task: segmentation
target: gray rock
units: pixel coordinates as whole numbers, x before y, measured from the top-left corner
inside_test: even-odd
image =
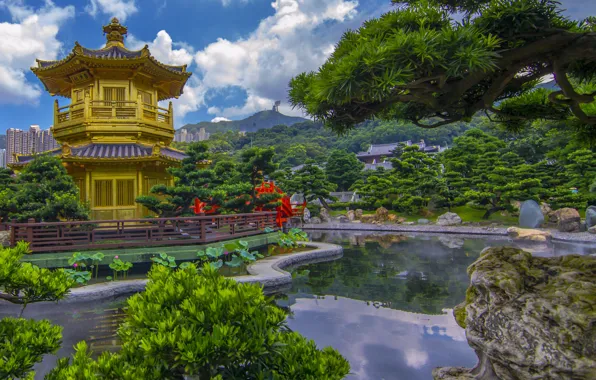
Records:
[[[404,222],[401,224],[406,225],[413,225],[416,223],[414,222]]]
[[[342,215],[338,217],[337,220],[340,223],[349,223],[350,221],[348,217],[344,215]]]
[[[320,211],[320,215],[319,216],[322,222],[329,222],[331,219],[329,214],[329,210],[324,207],[322,207]]]
[[[310,219],[310,223],[313,224],[321,224],[322,222],[320,218],[318,217],[313,217]]]
[[[455,213],[451,212],[448,212],[438,217],[437,222],[437,224],[443,226],[447,226],[458,225],[462,223],[462,220],[460,216]]]
[[[417,223],[420,224],[425,225],[430,223],[431,222],[427,219],[418,219]]]
[[[311,214],[309,209],[305,207],[303,213],[303,221],[306,223],[310,223],[311,218]]]
[[[454,308],[454,315],[458,323],[465,328],[468,342],[479,357],[477,367],[466,371],[460,368],[442,368],[433,370],[433,378],[438,379],[489,379],[518,380],[545,379],[593,379],[596,372],[596,356],[593,351],[596,338],[596,283],[593,278],[596,268],[596,257],[573,255],[557,257],[536,257],[520,249],[507,247],[492,247],[484,250],[479,259],[467,269],[472,281],[466,295],[466,301]]]
[[[596,234],[596,226],[591,226],[593,227],[590,227],[587,231],[592,234]]]
[[[361,209],[356,209],[355,212],[355,218],[357,219],[361,219],[363,215],[363,210]]]
[[[588,229],[594,226],[596,226],[596,206],[589,206],[586,210],[586,225]]]
[[[456,237],[444,236],[439,236],[438,240],[444,245],[449,248],[456,249],[462,248],[465,244],[465,240],[461,238]]]
[[[353,210],[349,210],[347,213],[347,217],[351,222],[355,220],[356,218],[355,216],[355,212]]]
[[[523,228],[538,228],[544,223],[545,219],[543,213],[539,204],[533,200],[525,200],[521,205],[519,216],[519,226]]]
[[[376,220],[382,222],[387,220],[388,218],[389,213],[387,209],[383,207],[379,207],[376,211],[375,213],[376,217]]]
[[[540,204],[540,208],[542,212],[543,215],[546,216],[550,214],[553,211],[551,207],[548,203],[542,202]]]
[[[554,212],[557,222],[557,229],[561,232],[579,232],[581,219],[579,213],[576,209],[570,208],[563,208]]]
[[[10,244],[10,231],[0,231],[0,247],[8,247]]]

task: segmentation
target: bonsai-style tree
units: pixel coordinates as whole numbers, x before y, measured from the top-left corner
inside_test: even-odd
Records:
[[[163,184],[153,186],[150,190],[151,195],[137,197],[136,202],[141,204],[162,217],[182,216],[191,214],[190,207],[194,206],[194,199],[197,198],[204,202],[210,202],[212,190],[217,181],[216,175],[215,171],[209,168],[200,168],[203,163],[207,166],[209,155],[207,143],[199,142],[195,142],[188,145],[186,152],[188,157],[183,160],[180,167],[173,167],[166,169],[174,178],[174,185],[170,186]]]
[[[308,160],[302,168],[293,173],[289,169],[280,173],[276,173],[276,178],[286,193],[291,194],[297,193],[302,194],[307,202],[318,199],[325,208],[329,209],[326,199],[331,199],[330,192],[335,191],[337,185],[329,181],[323,169],[316,165],[315,160]]]
[[[240,170],[242,179],[250,183],[251,187],[251,202],[254,207],[261,206],[267,209],[273,209],[279,205],[276,201],[281,198],[281,194],[275,193],[268,193],[257,196],[255,189],[268,175],[274,173],[278,166],[273,161],[275,153],[274,148],[265,148],[255,147],[244,150],[241,154],[241,159]]]
[[[20,262],[23,255],[28,253],[28,245],[21,242],[14,248],[0,248],[0,298],[9,302],[22,305],[21,311],[18,318],[7,317],[0,320],[0,379],[14,379],[21,378],[33,379],[34,373],[32,369],[35,363],[40,362],[45,354],[56,353],[60,346],[62,337],[62,327],[52,325],[46,320],[37,321],[21,318],[26,306],[32,302],[55,301],[62,299],[68,292],[74,283],[63,270],[50,271],[28,263]]]
[[[7,185],[0,188],[0,216],[10,219],[14,218],[20,221],[25,221],[31,218],[44,221],[57,221],[61,219],[74,220],[86,220],[89,216],[89,209],[86,204],[81,203],[79,189],[58,158],[47,155],[39,155],[32,160],[12,182],[6,177],[7,171],[3,172],[3,178]]]
[[[84,341],[78,344],[72,362],[68,358],[60,359],[57,366],[45,379],[52,380],[78,378],[77,374],[92,373],[97,379],[180,379],[185,378],[214,379],[341,379],[349,373],[349,364],[338,352],[330,347],[318,351],[315,343],[286,328],[286,312],[275,305],[274,301],[265,297],[260,286],[255,284],[241,284],[231,279],[224,278],[208,265],[199,270],[192,264],[186,268],[174,271],[162,266],[153,266],[145,291],[129,298],[126,321],[117,331],[122,341],[122,349],[117,353],[104,352],[95,362]]]
[[[337,185],[339,191],[347,191],[362,175],[362,171],[365,165],[357,159],[355,154],[342,150],[333,150],[328,157],[326,166],[325,167],[325,172],[329,181]]]
[[[369,21],[357,30],[345,32],[328,61],[316,72],[303,73],[291,80],[289,96],[291,103],[341,133],[353,128],[356,124],[375,117],[405,119],[423,128],[434,128],[460,121],[468,121],[479,111],[483,111],[514,130],[539,119],[563,120],[596,136],[596,105],[594,101],[596,86],[592,82],[596,73],[596,16],[579,22],[568,19],[562,15],[561,3],[551,0],[393,0],[401,4],[396,10]],[[546,75],[553,75],[559,89],[550,90],[536,87]],[[464,20],[458,22],[456,14]]]

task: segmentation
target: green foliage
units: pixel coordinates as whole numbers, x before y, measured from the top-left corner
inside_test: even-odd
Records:
[[[76,252],[68,259],[68,264],[74,266],[76,271],[81,271],[89,267],[94,273],[95,278],[98,278],[99,264],[101,263],[105,256],[103,253],[99,252],[92,254]],[[84,278],[87,276],[71,274],[71,276],[75,276],[78,278]],[[79,281],[76,282],[80,283]]]
[[[119,256],[115,256],[113,262],[109,264],[109,268],[112,269],[113,273],[112,279],[114,280],[118,280],[118,274],[121,273],[121,278],[126,279],[127,276],[129,271],[133,266],[132,262],[127,262],[122,260],[117,257]]]
[[[298,193],[303,194],[304,198],[309,202],[318,199],[324,207],[329,208],[325,199],[331,199],[330,193],[336,189],[337,185],[328,181],[327,177],[324,171],[310,159],[302,168],[293,173],[289,170],[277,172],[274,176],[286,193],[291,194]]]
[[[581,86],[594,80],[596,73],[596,57],[589,48],[596,42],[593,19],[580,22],[568,20],[562,15],[560,3],[554,0],[406,0],[402,6],[375,19],[370,20],[357,30],[344,33],[334,52],[318,71],[300,74],[291,80],[289,96],[292,105],[303,109],[316,120],[322,121],[336,132],[344,133],[363,121],[375,118],[390,119],[395,118],[404,119],[424,128],[434,128],[460,121],[469,121],[480,110],[496,115],[496,121],[512,129],[517,129],[533,120],[555,119],[575,128],[589,130],[594,135],[596,108],[593,91]],[[541,78],[549,74],[554,74],[561,91],[535,90]],[[464,20],[458,21],[462,11]]]
[[[85,271],[76,269],[65,269],[65,272],[68,276],[68,278],[78,284],[83,285],[87,284],[91,279],[93,274],[89,271]]]
[[[266,378],[289,379],[342,379],[349,371],[349,363],[333,349],[318,350],[314,343],[287,329],[285,323],[286,313],[264,296],[260,286],[252,284],[240,284],[233,280],[224,278],[207,265],[200,272],[191,264],[187,269],[173,271],[161,266],[154,266],[150,274],[146,290],[129,298],[126,321],[119,330],[122,343],[121,351],[114,353],[105,353],[96,360],[91,360],[91,355],[85,344],[79,344],[73,360],[63,359],[47,378],[53,380],[72,378],[78,374],[87,373],[98,379],[118,378],[173,379],[185,376],[195,376],[199,378],[241,379],[262,379]]]
[[[35,374],[32,370],[34,365],[42,360],[43,355],[56,353],[60,347],[62,338],[62,327],[53,325],[47,320],[42,320],[38,321],[19,318],[13,318],[7,317],[0,320],[0,378],[5,379],[33,379]]]
[[[175,259],[175,257],[167,255],[166,253],[159,253],[158,256],[154,256],[150,258],[154,263],[170,268],[176,268],[177,266]]]
[[[352,184],[362,177],[361,173],[364,168],[364,164],[356,158],[356,155],[343,150],[333,150],[328,157],[326,166],[325,167],[325,172],[329,181],[337,185],[337,191],[347,191],[352,185]]]
[[[236,241],[238,242],[224,244],[224,247],[227,251],[228,259],[231,258],[231,260],[225,262],[225,264],[232,267],[236,267],[244,263],[250,263],[255,261],[259,258],[263,258],[264,256],[255,251],[251,252],[249,250],[249,246],[248,242],[242,240]]]
[[[0,298],[10,302],[22,305],[21,315],[28,304],[36,302],[51,301],[57,301],[63,298],[75,283],[63,269],[53,271],[30,264],[21,262],[21,258],[29,252],[27,243],[20,242],[13,248],[0,248]],[[23,319],[3,318],[0,322],[0,378],[7,379],[25,378],[33,379],[34,374],[31,370],[35,363],[41,361],[44,354],[56,353],[60,345],[62,328],[58,326],[52,326],[48,320],[36,321]]]
[[[288,233],[283,233],[281,230],[277,233],[279,234],[278,239],[278,246],[282,248],[291,249],[296,248],[301,246],[303,247],[306,245],[302,242],[308,241],[308,236],[305,232],[297,228],[293,228],[288,231]]]
[[[6,219],[16,219],[22,222],[31,218],[43,221],[57,221],[61,219],[74,220],[87,220],[89,215],[89,207],[80,202],[79,190],[74,181],[67,173],[59,158],[46,155],[38,155],[30,162],[14,180],[14,185],[0,187],[0,216]],[[4,172],[4,181],[8,181],[5,176],[8,173]]]

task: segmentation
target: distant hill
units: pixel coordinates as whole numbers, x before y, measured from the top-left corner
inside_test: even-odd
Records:
[[[288,126],[307,121],[305,118],[288,116],[272,110],[268,110],[259,112],[243,120],[223,121],[216,123],[206,121],[195,124],[188,124],[180,128],[185,129],[189,132],[196,132],[203,128],[210,133],[231,131],[239,131],[254,132],[261,129],[269,129],[277,125],[284,125]]]

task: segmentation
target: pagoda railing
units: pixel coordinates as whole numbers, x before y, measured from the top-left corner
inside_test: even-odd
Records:
[[[118,220],[72,221],[66,222],[37,222],[30,220],[26,223],[9,222],[2,225],[5,230],[10,230],[10,242],[12,247],[19,241],[28,242],[30,250],[35,253],[109,248],[184,245],[215,242],[264,233],[266,228],[277,229],[276,212],[254,212],[256,213],[204,216]]]
[[[152,122],[173,127],[173,111],[171,101],[169,108],[164,108],[145,103],[140,100],[134,101],[118,101],[92,100],[85,99],[85,100],[61,107],[55,102],[54,126],[57,127],[79,121],[91,121],[95,120],[99,121],[116,120],[120,121],[125,120],[143,122]]]

